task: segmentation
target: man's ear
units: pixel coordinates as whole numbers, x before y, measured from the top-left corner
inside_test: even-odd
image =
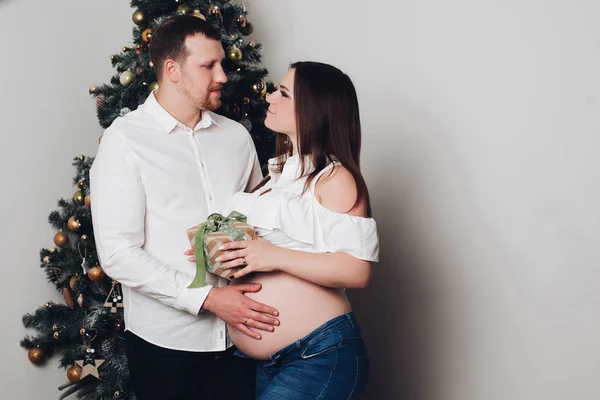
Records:
[[[166,78],[173,82],[178,82],[181,76],[180,65],[179,63],[172,59],[168,59],[164,62],[163,69],[165,77]]]

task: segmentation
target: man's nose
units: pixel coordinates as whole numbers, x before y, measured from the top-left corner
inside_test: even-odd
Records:
[[[223,70],[222,66],[219,66],[218,70],[214,78],[214,81],[218,83],[223,83],[227,82],[227,77],[224,70]]]

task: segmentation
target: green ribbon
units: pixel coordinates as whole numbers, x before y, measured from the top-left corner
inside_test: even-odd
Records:
[[[211,214],[204,223],[201,224],[195,236],[196,276],[188,288],[196,288],[204,286],[206,282],[206,271],[210,272],[214,272],[213,265],[204,242],[205,235],[209,233],[218,232],[222,232],[231,236],[233,241],[244,240],[245,232],[237,227],[233,226],[234,222],[246,223],[247,219],[246,216],[236,211],[232,211],[227,217],[217,213]]]

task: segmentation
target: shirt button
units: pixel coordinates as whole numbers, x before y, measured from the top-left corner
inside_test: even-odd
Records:
[[[201,165],[204,169],[205,168],[205,164],[203,160],[201,163]]]
[[[213,201],[213,196],[209,196],[209,200],[212,201]]]

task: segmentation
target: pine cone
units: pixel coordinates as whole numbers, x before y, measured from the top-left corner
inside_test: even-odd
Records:
[[[54,267],[49,267],[44,271],[46,272],[47,280],[52,283],[55,284],[62,280],[63,276],[63,272],[60,268]]]

